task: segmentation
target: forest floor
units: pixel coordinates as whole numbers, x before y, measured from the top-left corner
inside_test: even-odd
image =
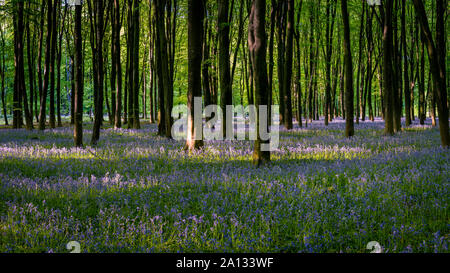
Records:
[[[297,127],[291,132],[282,131],[279,150],[273,153],[271,164],[257,169],[251,164],[252,143],[245,141],[207,141],[204,151],[188,154],[182,150],[184,143],[158,137],[156,125],[144,125],[142,130],[102,130],[98,147],[73,148],[72,128],[66,127],[43,132],[22,130],[0,129],[0,252],[68,252],[65,245],[70,241],[79,241],[83,252],[370,252],[365,248],[370,241],[378,241],[385,252],[447,252],[450,239],[450,153],[440,147],[439,130],[431,127],[429,119],[426,126],[415,125],[392,137],[383,136],[384,123],[380,120],[363,122],[355,126],[356,136],[351,139],[343,138],[344,122],[338,119],[327,127],[319,120],[302,129]],[[91,139],[89,127],[85,132],[85,142]]]

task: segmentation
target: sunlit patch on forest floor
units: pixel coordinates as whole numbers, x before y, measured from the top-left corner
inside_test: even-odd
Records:
[[[188,154],[182,150],[184,143],[157,137],[155,125],[143,125],[142,131],[103,129],[98,147],[73,148],[72,129],[68,127],[42,132],[35,131],[0,129],[0,252],[68,252],[65,245],[70,241],[81,242],[81,252],[368,252],[365,247],[369,241],[378,241],[386,252],[448,252],[450,229],[449,193],[450,173],[450,153],[440,147],[439,130],[429,125],[414,125],[393,137],[383,136],[384,123],[380,120],[373,122],[367,121],[355,126],[356,136],[350,140],[343,137],[344,121],[338,120],[326,127],[318,121],[290,132],[281,131],[280,148],[273,153],[271,165],[256,168],[251,164],[252,143],[245,141],[207,141],[204,151]],[[90,130],[85,131],[85,144],[90,140]]]

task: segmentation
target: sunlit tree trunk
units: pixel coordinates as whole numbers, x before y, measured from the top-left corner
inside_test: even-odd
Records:
[[[189,111],[188,118],[187,139],[185,149],[191,151],[203,147],[202,132],[203,128],[202,123],[202,119],[195,119],[194,110],[195,103],[194,102],[197,97],[200,101],[201,106],[201,99],[202,95],[201,90],[201,75],[203,32],[203,21],[204,15],[203,6],[204,8],[203,0],[189,0],[188,3],[188,82],[187,105]]]

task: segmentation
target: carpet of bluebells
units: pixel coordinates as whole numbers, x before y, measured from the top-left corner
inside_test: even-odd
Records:
[[[342,252],[368,253],[367,242],[378,241],[384,252],[448,252],[450,229],[450,152],[440,147],[439,129],[431,127],[429,119],[424,127],[416,124],[393,137],[383,136],[384,123],[380,120],[363,122],[356,126],[356,136],[349,140],[343,137],[344,121],[338,120],[326,127],[318,121],[290,132],[282,131],[279,149],[272,154],[272,164],[258,168],[252,166],[252,143],[245,141],[207,141],[205,150],[189,154],[183,151],[183,143],[158,137],[156,125],[144,125],[142,130],[102,130],[98,147],[73,148],[72,128],[67,127],[43,132],[20,130],[0,129],[0,252],[44,252],[67,253],[66,244],[70,241],[80,241],[82,252]],[[89,141],[91,132],[88,127],[85,133],[85,142]]]

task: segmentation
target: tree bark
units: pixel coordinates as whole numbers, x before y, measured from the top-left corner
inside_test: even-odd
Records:
[[[221,124],[222,124],[222,129],[221,127],[223,137],[226,138],[226,130],[227,126],[231,126],[233,120],[228,118],[225,112],[227,105],[233,105],[232,96],[232,89],[230,73],[230,67],[229,44],[230,44],[229,37],[229,21],[228,16],[229,5],[228,0],[218,0],[218,22],[217,20],[218,28],[218,40],[219,50],[218,55],[219,71],[220,93],[221,93],[220,100],[220,106],[224,112]]]
[[[52,20],[53,20],[52,11],[52,0],[47,0],[47,26],[46,41],[45,58],[44,79],[42,85],[42,92],[40,102],[39,125],[39,130],[45,130],[46,122],[46,111],[47,91],[49,83],[49,73],[50,63],[51,43],[51,39],[53,31],[52,30],[53,25]]]
[[[201,105],[202,92],[201,91],[201,74],[202,54],[203,32],[203,19],[204,15],[203,6],[203,0],[189,0],[188,3],[188,82],[187,105],[189,111],[188,118],[187,139],[185,149],[191,151],[203,147],[202,133],[203,127],[201,115],[197,120],[195,114],[195,101],[199,100]]]
[[[260,113],[263,105],[267,107],[268,102],[267,89],[268,82],[267,81],[266,44],[265,19],[265,10],[266,4],[265,0],[253,0],[249,22],[249,35],[248,42],[253,62],[252,62],[254,69],[255,95],[257,110],[257,122],[256,127],[257,133],[257,137],[254,148],[253,161],[255,165],[259,166],[270,161],[270,151],[264,147],[270,144],[270,140],[262,139],[261,131],[268,132],[268,125],[266,117],[262,117]]]
[[[114,128],[121,128],[122,124],[121,115],[122,117],[122,73],[121,56],[120,33],[121,28],[120,13],[120,4],[119,0],[114,0],[114,7],[113,29],[114,35],[113,41],[114,55],[112,56],[113,60],[114,72],[115,70],[114,76],[115,82],[114,86],[115,90],[115,94],[114,117]]]
[[[74,91],[75,95],[75,105],[74,113],[75,111],[74,124],[74,140],[75,146],[79,147],[83,146],[83,85],[83,73],[82,36],[81,31],[82,27],[81,23],[82,13],[82,5],[76,5],[75,8],[75,32],[74,30],[75,41],[74,78],[75,87]]]
[[[351,50],[350,37],[349,18],[347,8],[347,0],[341,0],[341,7],[343,20],[344,32],[344,48],[345,70],[345,95],[346,117],[346,122],[345,137],[352,137],[354,134],[354,111],[353,107],[354,105],[353,98],[354,100],[353,79],[352,59]]]
[[[405,124],[407,127],[411,125],[411,94],[408,69],[409,65],[408,60],[409,62],[409,53],[407,49],[406,34],[406,1],[402,1],[401,22],[401,35],[403,55],[404,65],[404,88],[405,110]]]
[[[293,38],[295,25],[294,16],[295,11],[294,8],[294,0],[289,0],[287,4],[287,23],[286,38],[285,57],[283,77],[283,84],[284,92],[283,90],[285,108],[284,117],[284,125],[287,130],[293,129],[292,102],[291,94],[292,78],[293,49]]]
[[[393,46],[392,39],[392,18],[393,0],[387,0],[384,6],[380,6],[380,9],[384,24],[383,31],[383,80],[384,92],[383,96],[385,113],[384,115],[385,121],[385,134],[394,135],[394,119],[395,95],[393,81],[392,77],[393,75],[392,59],[393,57],[392,50]]]

